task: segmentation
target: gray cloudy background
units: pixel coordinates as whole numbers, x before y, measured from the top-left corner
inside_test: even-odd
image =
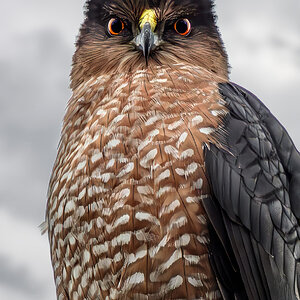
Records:
[[[0,5],[0,26],[1,30],[0,47],[0,230],[0,299],[21,300],[55,300],[55,289],[52,277],[47,237],[41,236],[38,227],[43,220],[46,201],[47,186],[58,143],[61,122],[69,95],[68,80],[75,38],[83,18],[82,11],[84,0],[54,0],[50,1],[32,0],[21,0],[7,1],[1,0]],[[220,29],[227,48],[232,69],[231,79],[258,95],[286,127],[299,149],[300,143],[299,125],[300,96],[300,0],[223,0],[216,0]]]

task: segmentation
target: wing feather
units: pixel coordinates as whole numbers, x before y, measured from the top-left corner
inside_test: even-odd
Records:
[[[249,299],[295,300],[299,298],[300,227],[298,222],[300,213],[300,156],[292,141],[283,127],[269,111],[255,96],[239,86],[227,83],[220,85],[220,92],[226,102],[230,112],[225,120],[226,138],[226,143],[222,149],[212,145],[206,152],[205,156],[206,166],[213,194],[211,199],[212,203],[204,203],[210,219],[223,248],[231,264],[230,272],[239,272]],[[222,285],[222,275],[218,274],[219,280]],[[214,252],[212,252],[212,261],[214,261]]]

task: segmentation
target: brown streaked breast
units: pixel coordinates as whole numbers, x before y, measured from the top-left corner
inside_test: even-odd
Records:
[[[151,70],[142,70],[129,74],[120,74],[91,78],[76,89],[69,103],[64,122],[61,141],[50,184],[47,214],[51,247],[51,256],[55,274],[58,299],[222,299],[209,263],[207,246],[209,242],[207,218],[201,202],[209,193],[204,164],[203,151],[204,144],[219,143],[212,135],[222,124],[222,119],[227,112],[219,94],[216,78],[200,68],[178,64],[172,67],[156,67]]]

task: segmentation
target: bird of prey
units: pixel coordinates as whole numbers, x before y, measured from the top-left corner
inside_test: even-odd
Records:
[[[300,218],[300,156],[287,132],[260,100],[243,88],[229,81],[227,56],[218,30],[212,0],[88,0],[86,6],[86,18],[81,28],[73,61],[71,76],[72,95],[67,107],[58,152],[50,182],[46,218],[58,300],[104,299],[154,299],[299,300]]]

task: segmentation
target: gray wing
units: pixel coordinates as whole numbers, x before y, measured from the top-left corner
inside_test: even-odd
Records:
[[[211,254],[211,260],[225,299],[247,299],[242,294],[244,289],[249,299],[262,300],[290,300],[299,299],[300,277],[300,229],[299,225],[300,207],[300,156],[289,136],[283,127],[270,112],[254,95],[237,85],[227,83],[219,85],[220,92],[230,111],[225,120],[226,135],[223,139],[225,150],[212,146],[206,150],[205,158],[206,168],[212,191],[212,197],[204,203],[214,230]],[[237,278],[242,277],[242,284],[237,281],[230,283],[230,278]]]

